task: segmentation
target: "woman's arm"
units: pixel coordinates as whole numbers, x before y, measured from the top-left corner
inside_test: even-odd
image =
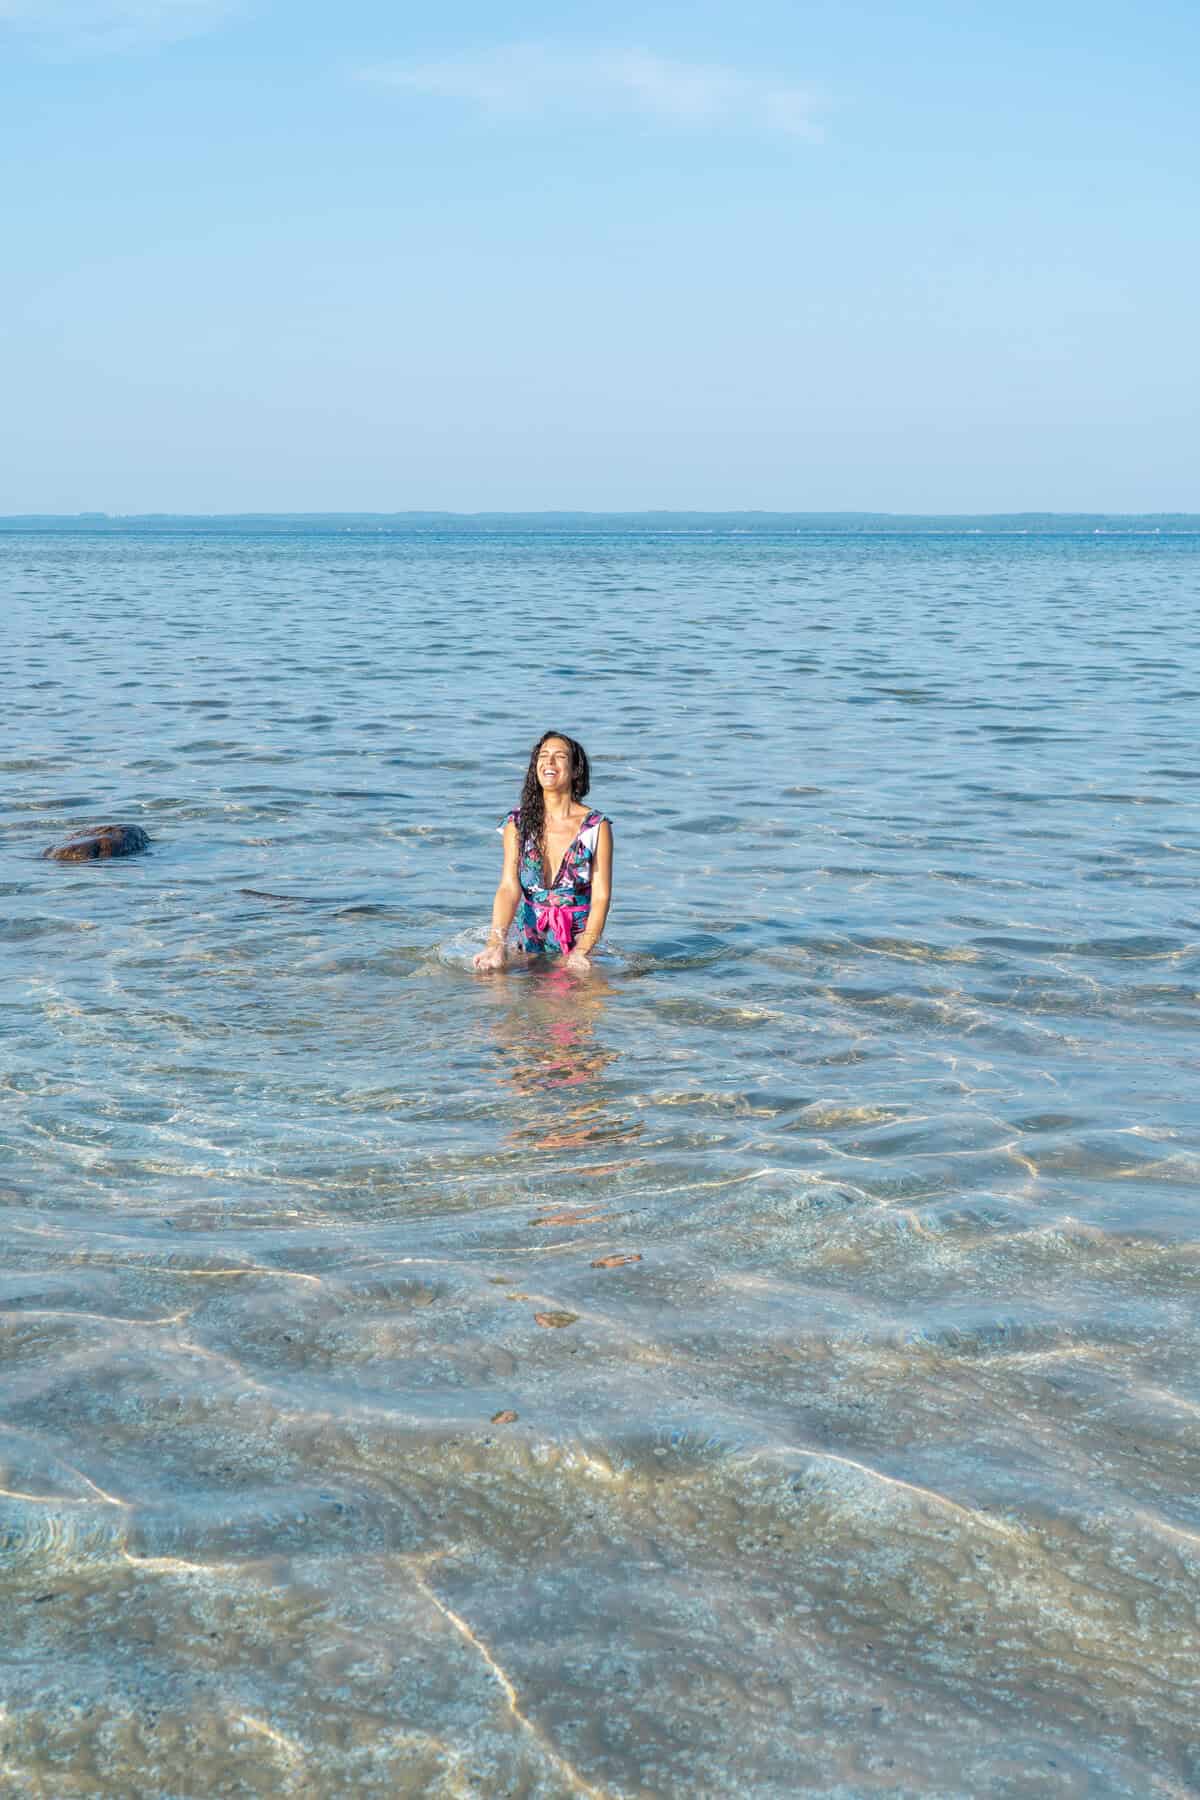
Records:
[[[592,871],[590,906],[585,926],[573,948],[568,962],[577,957],[583,959],[584,965],[602,934],[610,906],[613,851],[611,825],[604,820],[599,827]]]
[[[521,890],[518,871],[519,843],[517,831],[513,821],[507,820],[504,827],[504,858],[501,878],[494,899],[488,945],[474,959],[474,967],[482,972],[500,968],[504,965],[506,935],[521,898]]]

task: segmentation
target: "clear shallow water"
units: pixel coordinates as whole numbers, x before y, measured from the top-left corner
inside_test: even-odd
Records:
[[[1200,1270],[1197,538],[446,533],[9,536],[0,541],[0,594],[9,642],[0,914],[3,1074],[0,1181],[0,1790],[18,1794],[1188,1795],[1200,1788],[1196,1674],[1200,1557]],[[470,975],[528,742],[547,723],[583,736],[618,847],[610,953],[593,978]],[[146,827],[153,853],[107,866],[52,866],[36,854],[75,825],[114,816]]]

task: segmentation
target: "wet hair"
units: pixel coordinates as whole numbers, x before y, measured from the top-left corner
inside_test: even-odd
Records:
[[[544,796],[537,777],[537,766],[540,750],[549,739],[558,738],[567,746],[570,762],[572,801],[580,801],[588,793],[590,785],[590,766],[588,757],[582,745],[565,733],[554,729],[542,733],[532,749],[518,806],[518,832],[522,839],[532,837],[543,851],[545,823]]]

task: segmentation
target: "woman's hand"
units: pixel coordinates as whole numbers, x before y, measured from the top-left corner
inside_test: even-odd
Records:
[[[473,957],[473,966],[478,973],[489,973],[502,969],[507,959],[506,952],[507,935],[522,896],[518,870],[519,846],[517,833],[513,820],[509,817],[503,826],[504,854],[503,869],[493,904],[488,940],[485,948]]]
[[[568,972],[580,974],[589,972],[592,966],[591,959],[589,953],[582,949],[577,948],[570,951],[565,959],[564,966]]]

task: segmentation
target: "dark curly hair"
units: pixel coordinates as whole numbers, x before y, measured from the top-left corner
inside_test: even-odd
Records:
[[[539,737],[531,752],[518,807],[518,832],[522,839],[532,837],[544,854],[545,813],[543,792],[537,777],[537,763],[541,748],[550,738],[557,738],[566,744],[570,758],[572,800],[579,801],[588,793],[590,785],[590,763],[583,746],[564,732],[549,729]]]

